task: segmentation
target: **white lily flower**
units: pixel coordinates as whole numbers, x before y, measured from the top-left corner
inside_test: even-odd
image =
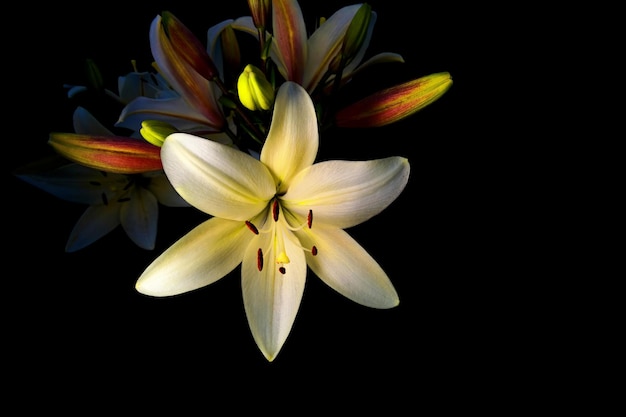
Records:
[[[399,196],[408,181],[410,167],[407,158],[393,157],[367,161],[349,161],[337,160],[315,163],[319,144],[317,119],[312,100],[306,90],[296,83],[287,81],[278,90],[270,129],[259,159],[227,146],[185,133],[173,133],[163,143],[161,158],[165,172],[177,192],[193,206],[212,216],[176,242],[149,265],[137,281],[136,288],[141,293],[153,296],[170,296],[198,289],[219,280],[241,264],[243,301],[250,328],[255,341],[267,360],[272,361],[280,351],[292,327],[302,298],[308,266],[324,282],[344,296],[362,305],[374,308],[391,308],[399,304],[397,292],[383,269],[344,229],[362,223],[383,210]]]

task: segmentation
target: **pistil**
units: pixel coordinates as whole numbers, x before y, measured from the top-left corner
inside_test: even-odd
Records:
[[[313,224],[313,211],[309,210],[305,221],[298,226],[292,226],[287,219],[296,219],[289,213],[282,213],[286,215],[281,223],[287,230],[278,227],[281,207],[277,198],[271,201],[271,214],[274,222],[265,223],[265,227],[260,229],[249,220],[244,221],[246,226],[254,235],[259,235],[262,233],[272,233],[272,237],[267,248],[258,248],[257,253],[257,270],[262,271],[264,267],[264,254],[269,253],[274,255],[274,259],[278,270],[282,275],[286,274],[286,265],[290,263],[289,257],[285,248],[284,233],[288,230],[293,232],[302,230],[311,229]],[[310,253],[314,256],[318,255],[318,250],[316,246],[312,244],[311,248],[306,248],[299,245],[301,249]]]

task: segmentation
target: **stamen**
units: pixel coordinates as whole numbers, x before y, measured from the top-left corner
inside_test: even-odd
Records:
[[[260,234],[259,233],[259,232],[255,225],[253,224],[249,221],[245,221],[246,226],[256,235]]]
[[[272,212],[274,221],[277,222],[278,220],[279,212],[279,208],[278,201],[276,200],[274,200],[272,208]]]
[[[257,267],[259,271],[262,271],[263,267],[263,252],[261,248],[259,248],[257,254]]]
[[[303,229],[305,225],[310,229],[312,228],[313,218],[313,214],[312,210],[309,210],[306,221],[298,226],[292,226],[289,224],[287,224],[287,228],[290,230],[294,231],[298,231]]]

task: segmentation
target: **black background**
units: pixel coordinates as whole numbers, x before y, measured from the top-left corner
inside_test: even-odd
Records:
[[[208,411],[223,396],[216,386],[230,393],[229,406],[237,410],[251,393],[264,393],[263,410],[283,409],[285,396],[295,399],[306,409],[329,397],[346,406],[393,412],[400,409],[477,410],[496,408],[503,402],[514,407],[527,407],[531,399],[543,396],[553,374],[544,368],[542,380],[527,387],[526,378],[534,376],[536,361],[547,354],[544,334],[526,337],[542,298],[525,299],[527,264],[512,241],[524,220],[510,214],[509,207],[517,203],[497,171],[510,152],[492,141],[483,122],[500,104],[476,93],[490,81],[475,76],[488,69],[481,55],[488,32],[464,9],[445,4],[420,4],[410,10],[400,1],[370,1],[378,16],[370,52],[399,52],[407,63],[376,67],[370,84],[388,85],[445,70],[451,73],[455,84],[441,99],[410,118],[388,127],[366,130],[340,130],[322,138],[322,157],[360,159],[399,155],[409,158],[412,174],[402,195],[384,213],[349,231],[385,269],[400,295],[400,306],[390,310],[372,310],[345,299],[309,273],[301,308],[290,335],[275,361],[268,364],[256,346],[247,326],[242,304],[239,270],[201,290],[168,299],[152,299],[136,293],[133,285],[142,271],[159,253],[206,217],[193,209],[161,209],[156,250],[147,252],[134,246],[120,228],[89,247],[70,255],[63,251],[69,232],[85,207],[63,201],[10,176],[12,170],[52,152],[46,142],[50,131],[72,131],[71,116],[74,106],[62,84],[84,84],[83,60],[90,57],[100,66],[108,86],[115,89],[117,76],[130,72],[132,58],[145,70],[151,62],[148,34],[151,21],[162,9],[171,11],[204,41],[207,28],[223,20],[248,14],[246,2],[155,1],[138,7],[120,2],[45,5],[34,9],[21,7],[10,17],[16,25],[8,34],[5,62],[10,106],[4,128],[7,177],[5,251],[9,266],[3,278],[12,285],[5,292],[8,360],[19,370],[11,379],[18,392],[36,392],[50,407],[76,407],[75,395],[92,405],[165,403],[182,390],[191,402]],[[300,2],[308,24],[317,14],[328,15],[351,1],[312,2]]]

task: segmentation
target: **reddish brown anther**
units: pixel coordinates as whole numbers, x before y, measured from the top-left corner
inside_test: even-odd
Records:
[[[257,254],[257,267],[259,271],[262,271],[263,267],[263,253],[261,248],[259,248]]]

